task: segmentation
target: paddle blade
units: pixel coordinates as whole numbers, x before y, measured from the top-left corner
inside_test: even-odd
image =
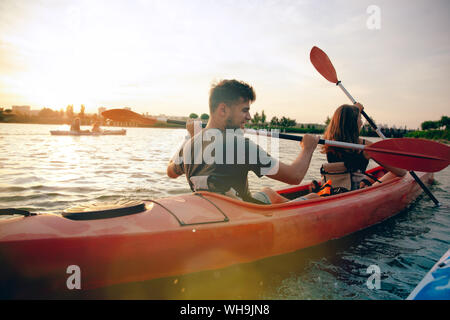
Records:
[[[143,124],[153,125],[157,120],[154,118],[148,118],[130,110],[124,109],[111,109],[103,112],[102,111],[102,116],[108,119],[110,119],[114,121],[125,122],[135,122]]]
[[[368,146],[364,149],[373,159],[383,164],[408,170],[410,171],[435,172],[445,169],[450,163],[450,147],[440,143],[424,139],[406,138],[398,139],[385,139]]]
[[[338,81],[337,75],[334,67],[327,55],[319,48],[314,46],[311,50],[310,54],[310,58],[311,62],[318,72],[325,78],[329,81],[336,84]]]

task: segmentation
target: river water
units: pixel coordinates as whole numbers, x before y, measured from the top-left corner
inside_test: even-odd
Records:
[[[294,253],[215,271],[198,273],[190,275],[156,280],[102,293],[113,298],[208,299],[404,299],[439,258],[450,246],[450,167],[435,174],[436,183],[430,188],[443,205],[436,207],[423,194],[406,210],[382,223],[347,237]],[[157,198],[190,192],[185,178],[169,179],[166,175],[167,163],[187,131],[180,129],[128,128],[126,136],[51,136],[49,131],[64,128],[56,125],[14,124],[0,124],[0,208],[18,208],[32,211],[57,213],[69,207],[92,202],[100,202],[124,198],[135,199]],[[279,159],[288,163],[294,160],[300,150],[298,143],[280,140],[279,145]],[[250,172],[249,181],[251,191],[256,191],[265,185],[277,189],[285,187],[282,183],[264,177],[260,179]],[[316,150],[305,181],[320,178],[319,168],[325,160],[325,156]],[[370,265],[377,265],[381,272],[380,288],[369,289],[367,281],[371,274],[366,271]]]

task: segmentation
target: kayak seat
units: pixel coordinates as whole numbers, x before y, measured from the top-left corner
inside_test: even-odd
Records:
[[[114,202],[98,203],[82,205],[63,210],[62,216],[69,219],[74,220],[87,220],[106,219],[119,217],[138,213],[146,211],[145,203],[141,201],[136,200],[132,200],[122,199]]]

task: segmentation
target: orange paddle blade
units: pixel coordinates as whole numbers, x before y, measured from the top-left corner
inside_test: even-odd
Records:
[[[314,46],[311,50],[310,54],[310,58],[311,62],[318,72],[325,78],[329,81],[336,84],[338,81],[337,75],[334,67],[330,60],[325,52],[318,48],[319,47]]]
[[[136,122],[138,123],[151,125],[155,123],[156,123],[157,119],[153,118],[148,118],[130,110],[124,109],[111,109],[103,112],[102,111],[102,116],[108,119],[110,119],[114,121],[127,122]]]

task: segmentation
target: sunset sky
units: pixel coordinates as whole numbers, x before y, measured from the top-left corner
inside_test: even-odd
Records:
[[[326,52],[335,66],[339,78],[351,94],[365,105],[366,111],[380,124],[416,128],[425,120],[438,120],[443,115],[449,115],[450,87],[449,83],[450,65],[450,0],[421,1],[349,0],[321,1],[207,0],[131,0],[116,1],[86,0],[0,0],[0,108],[15,105],[29,105],[34,109],[49,107],[58,110],[72,103],[78,112],[80,104],[86,104],[86,112],[96,112],[98,107],[131,107],[134,111],[187,117],[191,112],[208,113],[208,92],[212,81],[229,78],[244,80],[254,86],[257,98],[250,112],[264,110],[269,119],[273,116],[287,116],[303,123],[322,123],[341,104],[350,102],[340,90],[319,75],[309,61],[309,52],[314,45]],[[380,8],[379,29],[373,28],[374,11],[367,12],[370,4]]]

